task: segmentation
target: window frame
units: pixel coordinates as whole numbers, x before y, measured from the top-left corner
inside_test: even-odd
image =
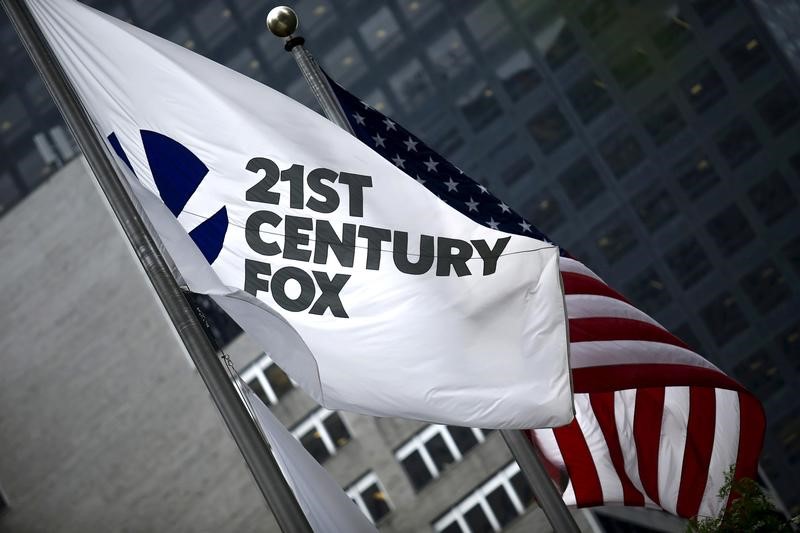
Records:
[[[417,451],[431,476],[431,481],[414,490],[419,492],[442,475],[430,454],[425,445],[437,436],[441,436],[453,458],[455,463],[461,462],[464,455],[459,449],[447,426],[439,424],[431,424],[413,436],[395,450],[394,455],[406,474],[411,479],[407,471],[401,462]],[[486,434],[479,428],[467,428],[470,429],[480,445],[486,440]]]
[[[292,428],[291,433],[298,441],[302,443],[302,437],[312,430],[314,430],[320,434],[320,439],[328,452],[329,456],[319,463],[324,462],[331,457],[335,456],[342,447],[336,445],[324,424],[325,420],[335,415],[339,418],[348,434],[350,438],[349,443],[352,439],[352,431],[348,424],[338,411],[329,410],[320,406]]]
[[[378,486],[381,491],[385,496],[384,500],[389,510],[387,514],[391,513],[394,508],[389,498],[385,487],[373,470],[372,469],[345,488],[345,491],[347,495],[357,506],[362,513],[374,524],[377,522],[371,514],[366,504],[361,496],[361,492],[365,490],[370,486],[374,484]],[[379,521],[384,517],[381,517],[377,519]]]
[[[269,406],[277,404],[284,395],[291,391],[288,391],[279,397],[275,392],[267,377],[267,369],[276,364],[268,354],[264,353],[244,369],[240,373],[240,378],[249,385],[253,378],[256,378],[269,401]],[[297,383],[289,377],[293,389],[297,387]]]
[[[500,531],[504,528],[499,522],[487,499],[492,492],[502,486],[517,512],[517,516],[523,515],[527,507],[512,485],[511,480],[520,470],[518,464],[513,461],[498,472],[482,483],[469,494],[460,500],[448,511],[435,520],[431,525],[435,532],[441,532],[456,522],[461,530],[467,532],[471,531],[465,519],[466,513],[479,504],[494,531]]]

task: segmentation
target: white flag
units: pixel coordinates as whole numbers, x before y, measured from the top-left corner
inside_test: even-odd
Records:
[[[256,420],[267,439],[280,468],[313,530],[319,532],[335,532],[364,533],[377,531],[374,527],[330,475],[303,447],[286,429],[246,384],[239,383],[252,407]]]
[[[316,400],[327,408],[485,428],[522,428],[560,426],[573,419],[565,309],[559,271],[559,250],[549,243],[484,227],[445,204],[403,171],[401,157],[394,166],[364,144],[314,112],[275,91],[181,47],[71,0],[29,0],[30,7],[101,135],[107,138],[139,203],[175,262],[184,282],[194,291],[209,294]]]

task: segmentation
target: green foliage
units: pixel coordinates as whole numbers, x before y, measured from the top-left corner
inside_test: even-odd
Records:
[[[795,531],[796,519],[791,521],[779,512],[760,487],[754,480],[747,478],[734,480],[734,470],[733,465],[726,474],[725,483],[719,492],[719,497],[726,501],[732,490],[736,497],[728,509],[722,511],[718,517],[692,518],[688,524],[687,531],[691,533],[737,533],[742,532],[765,533],[791,533]]]

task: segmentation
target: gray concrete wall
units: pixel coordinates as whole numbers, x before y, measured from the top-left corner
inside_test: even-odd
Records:
[[[276,531],[275,524],[196,372],[191,366],[126,241],[89,178],[81,160],[75,160],[0,221],[0,469],[0,481],[11,508],[0,517],[0,532]]]

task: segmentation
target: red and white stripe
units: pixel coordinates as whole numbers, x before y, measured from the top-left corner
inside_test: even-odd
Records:
[[[727,471],[734,465],[736,477],[755,477],[766,423],[761,405],[753,395],[695,352],[651,318],[633,306],[580,262],[562,257],[561,267],[569,320],[576,418],[569,426],[527,432],[553,467],[567,473],[569,481],[563,496],[567,504],[581,507],[615,504],[658,507],[683,517],[716,515],[728,504],[717,496]]]

